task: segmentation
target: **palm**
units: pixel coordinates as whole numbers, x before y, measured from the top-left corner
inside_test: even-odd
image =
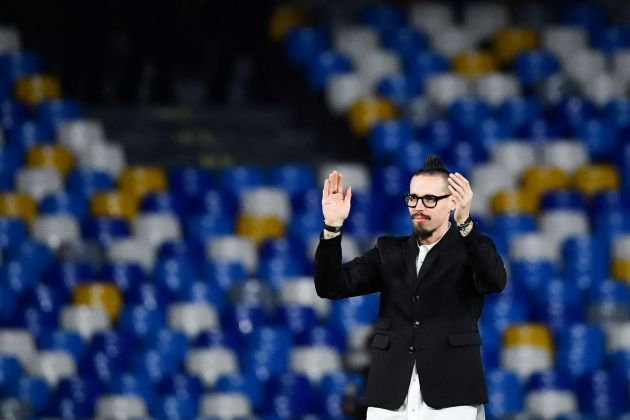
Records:
[[[350,204],[352,192],[350,187],[348,187],[344,194],[343,190],[342,175],[336,171],[333,171],[325,181],[322,193],[322,209],[325,221],[330,224],[341,225],[346,218],[348,217],[351,205]]]

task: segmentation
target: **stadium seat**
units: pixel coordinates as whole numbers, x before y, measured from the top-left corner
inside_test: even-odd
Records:
[[[65,215],[40,215],[33,220],[31,226],[32,235],[34,239],[41,241],[47,244],[51,249],[56,250],[60,248],[64,243],[73,242],[81,238],[80,226],[78,222],[73,216]]]
[[[617,189],[620,185],[619,173],[614,166],[603,164],[592,164],[590,165],[585,165],[577,169],[574,178],[575,187],[579,189],[587,197],[604,190]]]
[[[190,374],[197,375],[203,382],[204,386],[208,389],[213,388],[220,375],[237,372],[239,368],[238,360],[235,354],[232,350],[224,348],[215,348],[207,349],[193,348],[188,354],[185,363],[186,371]]]
[[[167,241],[179,240],[182,236],[178,217],[174,214],[166,213],[142,213],[135,218],[132,223],[132,227],[135,237],[145,241],[153,247],[157,247]]]
[[[118,144],[102,141],[96,141],[78,152],[78,161],[80,167],[89,169],[98,170],[106,172],[113,178],[117,178],[126,165],[126,159],[123,148]]]
[[[88,340],[96,333],[110,328],[111,322],[106,311],[102,308],[97,306],[77,305],[67,305],[62,308],[60,319],[60,323],[63,329],[76,332],[85,340]]]
[[[521,190],[500,190],[492,196],[491,203],[492,212],[494,215],[514,213],[528,214],[532,215],[536,213],[537,208],[537,204],[531,195],[529,195],[527,191]]]
[[[498,107],[507,100],[512,98],[519,97],[521,93],[521,86],[519,80],[513,75],[505,73],[494,72],[483,75],[476,79],[473,84],[473,92],[494,107]]]
[[[134,238],[126,238],[124,239],[115,239],[107,246],[107,256],[110,261],[117,263],[134,263],[138,264],[143,268],[145,272],[150,272],[153,268],[156,259],[155,252],[155,248],[146,240]]]
[[[349,122],[352,132],[359,137],[364,137],[368,134],[375,124],[381,121],[395,118],[396,114],[396,109],[393,103],[385,99],[376,97],[369,96],[360,99],[352,104],[348,113]]]
[[[1,217],[19,218],[26,222],[29,222],[33,220],[37,213],[37,205],[34,198],[27,194],[21,193],[8,193],[0,193],[0,213]]]
[[[41,102],[36,109],[36,119],[54,127],[57,129],[66,121],[71,121],[80,118],[82,114],[81,106],[78,101],[66,98],[58,99]]]
[[[528,381],[527,388],[527,393],[525,397],[525,406],[528,413],[534,416],[539,416],[543,418],[555,418],[560,415],[573,413],[578,411],[578,404],[576,396],[573,391],[570,379],[561,373],[554,370],[546,370],[532,374]]]
[[[514,415],[522,411],[523,407],[523,388],[518,377],[514,372],[504,369],[494,369],[489,371],[486,375],[487,384],[490,403],[485,406],[486,413],[491,416],[498,418],[505,416]]]
[[[65,191],[63,192],[54,193],[44,196],[39,203],[39,210],[40,214],[59,215],[65,214],[74,217],[78,222],[82,222],[87,217],[88,206],[86,200],[78,194]]]
[[[217,314],[214,308],[206,303],[199,302],[195,303],[185,303],[171,304],[168,309],[167,319],[169,327],[174,329],[183,331],[191,340],[200,334],[203,331],[213,329],[219,327],[219,322]]]
[[[136,215],[138,211],[138,201],[136,197],[126,192],[119,190],[114,190],[114,191],[94,193],[90,201],[91,214],[95,217],[112,217],[125,219],[130,222]]]
[[[29,148],[26,152],[26,166],[34,168],[51,168],[56,170],[63,176],[67,175],[69,171],[73,168],[74,162],[73,156],[70,150],[62,146],[47,146],[37,146]]]
[[[574,379],[580,378],[586,374],[592,373],[600,369],[603,365],[606,354],[606,347],[603,333],[600,327],[593,325],[576,323],[560,331],[557,336],[557,348],[555,358],[557,368]]]
[[[37,346],[40,351],[60,351],[69,354],[75,362],[82,360],[83,356],[86,351],[87,345],[80,335],[74,332],[59,330],[46,331],[46,332],[37,338]]]
[[[246,395],[236,392],[217,392],[219,393],[208,394],[203,397],[200,402],[200,414],[206,416],[215,416],[218,418],[226,418],[230,419],[250,416],[253,411],[249,400]]]
[[[77,305],[85,305],[95,307],[100,307],[104,309],[112,322],[116,321],[123,305],[123,298],[120,291],[115,284],[108,282],[93,282],[91,283],[84,283],[77,286],[73,292],[73,303]]]
[[[587,320],[592,323],[596,323],[604,326],[612,323],[623,322],[630,320],[630,291],[627,285],[621,282],[607,280],[596,284],[588,290],[586,305],[586,310]]]
[[[537,156],[536,149],[529,143],[521,141],[506,141],[498,144],[490,151],[492,161],[503,166],[506,172],[508,172],[513,175],[519,175],[529,167],[534,166],[537,162]]]
[[[148,412],[146,404],[143,399],[137,396],[131,396],[107,394],[99,397],[96,403],[96,417],[99,419],[122,418],[128,419],[135,418],[142,418],[147,416]]]
[[[569,179],[566,173],[559,167],[543,166],[534,166],[527,169],[522,175],[522,186],[539,200],[542,195],[550,190],[561,189],[569,187]]]
[[[0,354],[12,356],[19,360],[21,366],[24,370],[37,353],[34,340],[31,334],[27,330],[21,329],[10,329],[4,328],[0,330]]]
[[[21,77],[15,81],[15,92],[16,98],[33,107],[46,100],[59,98],[61,95],[61,90],[60,81],[54,76],[41,74],[43,75],[36,75]]]
[[[77,373],[77,369],[75,361],[70,354],[64,351],[41,351],[34,357],[26,367],[27,372],[34,377],[40,377],[44,378],[50,388],[54,389],[61,379],[75,376]]]
[[[166,190],[167,186],[167,181],[165,172],[161,168],[155,167],[146,167],[133,166],[123,169],[119,177],[119,188],[123,191],[128,193],[137,198],[141,198],[150,193],[160,192]]]
[[[285,39],[286,52],[289,58],[294,65],[304,65],[316,55],[330,48],[330,39],[327,31],[318,27],[305,27],[301,26],[293,29],[288,32]]]
[[[105,135],[103,126],[99,121],[87,119],[79,119],[75,120],[62,122],[58,128],[58,139],[60,144],[68,148],[77,155],[90,147],[93,144],[105,141]]]
[[[534,372],[543,371],[553,367],[553,344],[551,335],[547,327],[541,324],[513,324],[506,329],[503,336],[503,346],[501,354],[501,367],[515,372],[521,380],[527,380]]]
[[[425,91],[428,98],[437,108],[445,109],[455,102],[458,99],[467,96],[470,92],[469,82],[462,77],[447,73],[431,74],[427,78]]]
[[[578,383],[577,392],[581,410],[586,413],[594,415],[599,418],[612,418],[619,417],[623,414],[627,413],[628,408],[627,389],[627,384],[621,375],[617,372],[611,371],[600,370],[586,376]]]
[[[34,413],[40,415],[45,412],[45,410],[53,395],[52,391],[44,379],[36,377],[24,376],[17,380],[15,388],[9,390],[7,394],[8,397],[12,397],[26,403],[26,405],[31,407]]]
[[[15,179],[15,185],[18,192],[24,193],[29,195],[38,201],[43,197],[49,193],[55,193],[63,190],[63,181],[61,175],[57,170],[49,168],[22,168],[17,171]]]

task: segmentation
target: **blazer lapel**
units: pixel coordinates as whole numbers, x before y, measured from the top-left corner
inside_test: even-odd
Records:
[[[416,280],[413,284],[413,290],[415,292],[424,279],[434,263],[449,249],[455,245],[459,239],[457,229],[452,223],[451,226],[444,236],[427,254],[419,272]],[[415,264],[414,269],[415,271]]]
[[[415,238],[412,234],[404,244],[403,256],[403,260],[405,265],[406,278],[408,286],[411,288],[413,287],[415,283],[417,278],[416,265],[416,260],[419,253],[419,249]]]

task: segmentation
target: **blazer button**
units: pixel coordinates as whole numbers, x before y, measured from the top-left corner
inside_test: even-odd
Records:
[[[420,321],[414,321],[413,326],[415,328],[419,328],[421,324]]]
[[[415,347],[413,346],[409,346],[408,349],[408,353],[412,354],[415,353]]]
[[[421,300],[420,296],[417,295],[413,297],[413,301],[415,302],[419,302]]]

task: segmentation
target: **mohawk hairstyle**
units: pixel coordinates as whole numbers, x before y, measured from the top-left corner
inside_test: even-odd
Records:
[[[447,177],[449,176],[449,172],[444,163],[439,157],[433,154],[429,154],[426,158],[424,164],[422,168],[415,172],[413,176],[422,175],[443,175]]]

